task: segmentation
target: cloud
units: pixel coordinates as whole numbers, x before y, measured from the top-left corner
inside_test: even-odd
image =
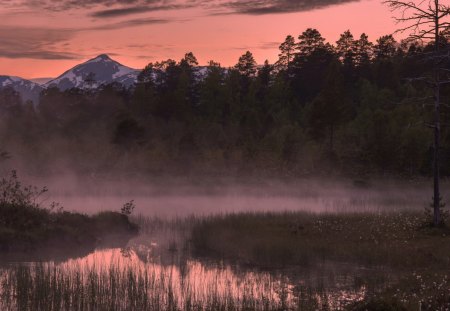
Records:
[[[153,6],[138,6],[124,7],[112,9],[103,10],[95,11],[89,15],[96,18],[110,18],[126,16],[134,14],[139,14],[147,12],[162,11],[181,9],[192,7],[192,5],[187,4],[185,5],[167,5],[159,6],[161,5]]]
[[[171,20],[161,19],[143,18],[141,19],[135,19],[114,23],[96,25],[89,27],[74,29],[76,28],[50,28],[24,27],[0,26],[0,57],[11,58],[24,58],[52,60],[75,59],[80,59],[85,56],[70,52],[68,52],[69,42],[77,35],[82,32],[103,31],[115,30],[124,28],[156,24],[167,23]]]
[[[81,57],[73,53],[61,51],[61,44],[67,43],[75,34],[74,30],[66,29],[56,29],[25,27],[16,27],[2,26],[0,29],[0,57],[11,58],[27,58],[52,60],[57,59],[78,59]]]
[[[158,10],[160,8],[154,7],[133,6],[135,7],[130,7],[113,9],[103,10],[97,11],[91,14],[92,17],[101,18],[107,18],[124,16],[129,15]]]
[[[148,55],[139,55],[135,56],[135,58],[147,60],[151,60],[155,57],[154,56]]]
[[[278,49],[278,48],[280,44],[279,42],[275,42],[271,41],[273,42],[263,42],[257,47],[260,49],[267,49],[269,50],[274,49]]]
[[[299,12],[308,11],[333,5],[337,5],[346,3],[360,1],[358,0],[256,0],[252,1],[225,1],[216,3],[216,8],[222,8],[223,10],[214,15],[233,14],[258,15],[275,14]]]
[[[271,50],[278,49],[278,48],[280,44],[279,42],[267,42],[265,41],[255,45],[246,45],[230,47],[227,49],[232,50],[236,50],[246,52],[246,51],[261,50]]]
[[[124,28],[140,26],[158,24],[162,24],[172,22],[172,20],[166,19],[144,18],[140,18],[142,19],[133,19],[115,23],[103,24],[101,25],[84,28],[79,29],[78,31],[83,31],[104,30],[115,30]]]
[[[109,18],[125,16],[147,12],[166,10],[174,10],[195,7],[201,7],[209,11],[211,15],[239,14],[254,15],[276,14],[308,11],[333,5],[337,5],[361,0],[252,0],[248,1],[226,0],[57,0],[11,0],[4,3],[0,3],[0,7],[13,7],[11,6],[26,7],[36,9],[45,9],[53,11],[63,11],[82,8],[93,9],[97,9],[89,14],[96,18]]]
[[[54,11],[66,11],[72,9],[89,8],[93,8],[101,6],[108,7],[120,6],[125,7],[129,6],[133,7],[144,6],[164,7],[176,2],[176,0],[57,0],[59,1],[51,0],[12,0],[0,4],[0,7],[31,7],[35,9],[44,9]]]

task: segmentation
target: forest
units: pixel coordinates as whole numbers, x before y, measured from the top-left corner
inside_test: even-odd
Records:
[[[398,41],[391,35],[382,36],[372,43],[365,33],[356,38],[350,31],[345,31],[335,43],[331,44],[315,29],[307,29],[297,37],[289,36],[280,44],[278,62],[258,65],[250,50],[242,55],[234,67],[226,68],[212,60],[203,68],[191,52],[178,62],[172,59],[149,64],[142,70],[135,85],[129,89],[117,84],[104,85],[98,88],[61,90],[49,87],[42,92],[38,103],[22,101],[19,94],[10,88],[0,89],[0,151],[15,167],[40,176],[70,170],[83,175],[104,175],[112,172],[161,175],[174,174],[238,175],[243,174],[297,176],[343,175],[355,177],[380,176],[418,177],[432,175],[433,133],[431,127],[433,112],[433,90],[424,80],[432,73],[429,55],[433,50],[434,42]],[[449,89],[443,86],[441,96],[442,104],[441,175],[450,175],[450,132],[447,126],[449,117]],[[443,33],[440,44],[443,50],[450,46],[449,38]]]

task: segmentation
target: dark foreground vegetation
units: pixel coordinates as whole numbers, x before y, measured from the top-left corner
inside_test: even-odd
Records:
[[[105,85],[97,89],[71,89],[66,91],[50,88],[43,91],[39,103],[23,103],[18,94],[7,88],[0,89],[0,140],[3,148],[13,155],[12,161],[22,164],[26,172],[42,175],[68,169],[91,175],[118,172],[129,174],[183,174],[196,173],[219,174],[317,175],[331,172],[365,176],[369,174],[392,174],[404,176],[431,175],[433,131],[428,127],[433,121],[433,90],[421,79],[431,76],[432,61],[426,57],[433,51],[433,43],[397,42],[390,34],[371,41],[365,34],[355,37],[347,30],[334,45],[327,43],[316,29],[307,29],[296,38],[290,36],[281,44],[279,61],[258,66],[250,51],[245,53],[234,67],[225,68],[212,61],[205,67],[198,67],[196,57],[189,52],[181,61],[168,60],[149,64],[141,73],[135,86],[126,90],[120,85]],[[443,177],[450,174],[450,143],[449,126],[442,125],[441,167]],[[441,103],[447,103],[450,94],[448,86],[441,86]],[[448,105],[442,105],[441,120],[449,119]],[[440,42],[443,51],[449,48],[448,38],[443,35]],[[443,68],[449,68],[449,61],[446,57],[440,63]]]
[[[18,179],[14,171],[11,177],[0,179],[0,249],[3,255],[19,254],[27,253],[29,257],[31,252],[42,256],[60,254],[67,257],[72,256],[79,252],[83,254],[93,250],[98,246],[123,245],[138,232],[137,226],[130,222],[126,214],[114,212],[101,212],[92,216],[71,212],[63,211],[58,204],[53,203],[48,207],[44,207],[39,202],[47,189],[40,189],[30,186],[23,186]]]
[[[293,265],[313,265],[318,261],[329,260],[345,262],[355,262],[365,265],[383,265],[398,269],[423,268],[440,270],[450,266],[450,230],[446,228],[433,228],[424,222],[425,217],[421,214],[404,212],[379,214],[366,213],[356,214],[323,214],[293,213],[277,214],[273,213],[261,214],[239,214],[206,218],[195,225],[192,231],[192,239],[193,247],[199,255],[217,256],[223,258],[268,268]]]
[[[265,214],[241,214],[211,217],[198,222],[193,227],[191,239],[194,251],[197,255],[226,260],[240,265],[255,266],[272,272],[278,268],[312,267],[329,262],[340,262],[362,267],[380,269],[383,273],[374,271],[372,277],[386,278],[383,289],[370,288],[370,282],[365,299],[361,302],[348,305],[349,310],[417,310],[421,304],[421,310],[444,310],[450,306],[450,230],[446,228],[434,228],[424,221],[425,216],[415,213],[373,214],[324,214],[290,213],[280,214],[269,213]]]
[[[286,214],[248,214],[217,216],[205,219],[195,217],[171,220],[143,217],[136,219],[143,228],[135,246],[116,258],[108,252],[79,261],[69,261],[61,264],[45,263],[12,266],[0,271],[0,306],[8,310],[112,310],[211,311],[215,310],[242,311],[346,310],[361,311],[445,310],[450,307],[449,248],[449,231],[422,225],[423,216],[416,214],[377,215],[373,214],[345,215],[290,213]],[[158,232],[161,236],[157,247],[147,251],[142,243],[153,241]]]

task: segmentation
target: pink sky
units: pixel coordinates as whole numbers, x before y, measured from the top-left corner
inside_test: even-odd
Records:
[[[99,1],[87,0],[72,1],[68,0],[53,1],[49,0],[1,0],[0,5],[0,75],[14,75],[26,78],[54,77],[75,65],[99,54],[106,53],[123,64],[136,68],[143,68],[147,63],[170,58],[178,60],[188,51],[193,51],[202,66],[212,59],[226,66],[234,65],[241,54],[250,49],[259,64],[266,59],[273,63],[277,58],[279,45],[288,34],[296,37],[308,27],[317,28],[329,42],[334,43],[345,30],[350,29],[356,38],[364,31],[372,42],[380,36],[391,33],[397,28],[392,18],[393,14],[380,0],[363,0],[359,1],[335,0],[258,0],[241,2],[233,0],[103,0]],[[310,8],[311,2],[323,7]]]

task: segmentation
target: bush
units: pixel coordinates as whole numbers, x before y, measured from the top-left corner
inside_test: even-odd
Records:
[[[6,251],[22,252],[48,248],[66,250],[72,248],[96,248],[101,242],[104,246],[105,241],[125,243],[138,232],[138,227],[130,222],[127,215],[116,212],[103,212],[90,217],[83,214],[63,211],[55,208],[58,204],[52,203],[49,208],[43,207],[37,202],[37,198],[48,190],[45,187],[41,189],[31,186],[22,186],[14,170],[9,178],[1,178],[0,183],[0,249]]]
[[[24,207],[32,207],[37,208],[41,206],[37,202],[38,197],[47,192],[49,190],[45,187],[41,189],[34,186],[23,186],[19,180],[16,171],[13,170],[8,178],[3,177],[0,181],[0,204],[6,204]]]

